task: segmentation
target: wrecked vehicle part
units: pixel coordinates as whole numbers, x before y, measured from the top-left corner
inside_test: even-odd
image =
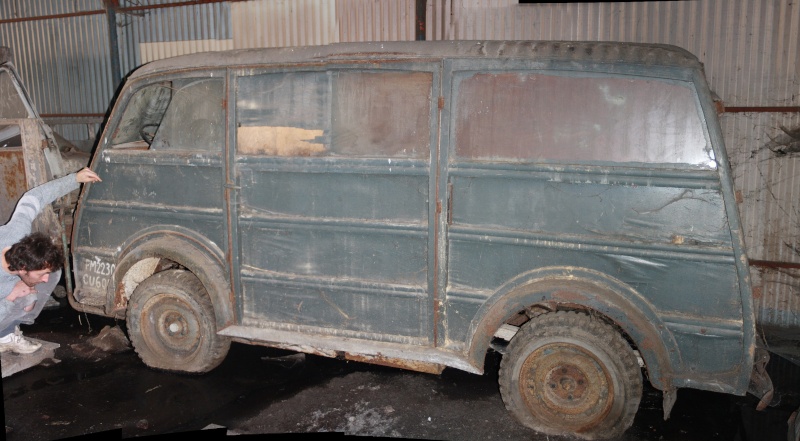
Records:
[[[178,318],[216,330],[218,338],[435,373],[447,366],[481,374],[488,348],[501,348],[507,369],[503,397],[524,424],[527,414],[569,407],[569,386],[592,379],[571,422],[542,417],[528,426],[550,433],[572,433],[586,438],[615,436],[628,427],[643,374],[664,394],[664,415],[668,417],[680,387],[743,395],[748,390],[755,356],[756,335],[748,266],[730,171],[713,98],[696,57],[674,46],[598,42],[452,41],[360,43],[191,55],[149,63],[130,75],[109,117],[91,164],[104,183],[85,186],[74,229],[76,294],[70,303],[86,311],[120,318],[149,280],[184,271],[198,278],[191,293],[172,287],[173,304],[195,295],[214,311],[196,315],[183,307],[138,308]],[[140,320],[138,347],[156,351],[170,340]],[[572,320],[610,337],[601,341],[569,333],[561,323]],[[197,353],[201,371],[216,365],[221,349]],[[519,395],[515,377],[525,378],[535,387]],[[593,363],[617,351],[626,354],[621,360]],[[164,369],[153,357],[142,357],[148,365]],[[185,330],[175,319],[165,329]],[[573,365],[565,354],[581,355]],[[546,375],[537,370],[559,366]]]
[[[25,191],[53,179],[78,170],[88,164],[89,154],[74,150],[69,142],[58,135],[43,121],[28,94],[14,65],[11,49],[3,46],[0,50],[0,157],[2,161],[3,181],[0,190],[0,221],[5,223],[13,211],[17,201]],[[51,207],[46,207],[34,223],[34,230],[53,234],[63,241],[65,249],[71,238],[72,215],[77,200],[78,190],[63,197]],[[69,260],[65,252],[65,267],[69,274]],[[72,289],[69,283],[67,289]]]

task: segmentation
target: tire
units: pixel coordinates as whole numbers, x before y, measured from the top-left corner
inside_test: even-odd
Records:
[[[586,314],[573,312],[554,312],[535,317],[523,326],[510,343],[501,361],[499,381],[502,398],[507,408],[523,425],[543,433],[553,435],[574,435],[586,439],[605,439],[619,436],[632,425],[642,394],[642,375],[636,356],[621,335],[611,326]]]
[[[211,370],[220,364],[227,354],[230,346],[230,339],[217,335],[215,315],[208,293],[198,278],[190,272],[183,270],[169,270],[152,275],[137,286],[132,295],[127,310],[127,328],[132,345],[143,362],[150,367],[161,370],[191,373],[203,373]]]

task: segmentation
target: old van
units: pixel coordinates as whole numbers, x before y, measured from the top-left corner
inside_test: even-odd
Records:
[[[757,345],[747,261],[728,163],[713,99],[696,56],[673,46],[591,42],[453,41],[338,44],[321,47],[247,50],[189,55],[153,62],[138,69],[127,80],[105,126],[91,164],[104,182],[84,188],[76,216],[72,242],[76,287],[71,305],[82,311],[126,319],[130,340],[146,365],[166,371],[207,372],[222,362],[232,340],[435,373],[449,367],[480,374],[489,349],[501,352],[500,389],[507,407],[524,425],[549,434],[574,433],[585,438],[615,437],[631,425],[642,394],[643,375],[663,393],[666,418],[681,387],[743,395],[749,388],[767,399],[769,383]]]

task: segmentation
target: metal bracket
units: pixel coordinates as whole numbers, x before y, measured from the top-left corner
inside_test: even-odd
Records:
[[[672,409],[677,399],[677,388],[673,387],[668,387],[663,392],[663,402],[664,420],[666,421],[669,417]]]
[[[756,346],[753,367],[747,391],[760,399],[756,409],[760,411],[765,409],[769,405],[773,398],[774,390],[771,379],[766,371],[766,366],[770,358],[768,351],[761,346],[760,337]]]

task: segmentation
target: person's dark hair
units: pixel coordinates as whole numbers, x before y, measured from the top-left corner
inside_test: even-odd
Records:
[[[64,259],[62,250],[51,238],[44,234],[36,232],[28,235],[10,247],[5,256],[6,261],[11,271],[36,271],[46,269],[56,271],[62,268]]]

